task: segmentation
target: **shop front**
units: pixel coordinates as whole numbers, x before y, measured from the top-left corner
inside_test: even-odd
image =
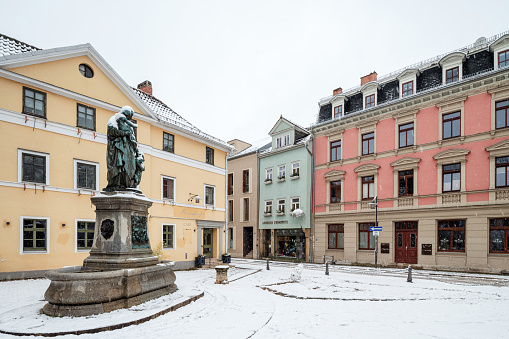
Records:
[[[275,230],[275,257],[278,258],[304,260],[306,259],[306,237],[304,232],[300,229],[279,229]]]

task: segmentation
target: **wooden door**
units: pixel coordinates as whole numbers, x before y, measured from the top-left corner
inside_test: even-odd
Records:
[[[206,258],[212,258],[213,254],[213,229],[203,229],[203,254],[204,254]]]
[[[413,221],[409,221],[405,222],[395,222],[395,262],[400,263],[417,264],[418,255],[417,254],[417,234],[418,229],[417,222]]]

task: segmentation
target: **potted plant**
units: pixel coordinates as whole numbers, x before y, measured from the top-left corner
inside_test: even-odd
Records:
[[[222,262],[225,263],[231,263],[231,255],[230,253],[226,253],[222,255]]]
[[[299,178],[300,176],[298,172],[292,172],[294,173],[290,174],[290,178],[293,179],[291,180]]]
[[[195,266],[200,267],[205,265],[205,255],[201,254],[200,254],[196,257],[195,258]]]
[[[271,184],[272,183],[272,179],[267,178],[267,179],[264,180],[264,183],[267,184]]]
[[[278,181],[285,181],[285,176],[283,175],[284,176],[280,176],[278,177]]]

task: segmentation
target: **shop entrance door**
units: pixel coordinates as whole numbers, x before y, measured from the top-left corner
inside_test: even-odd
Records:
[[[246,257],[253,249],[253,227],[244,227],[243,230],[243,257]]]
[[[206,258],[212,258],[213,254],[213,229],[203,229],[203,254],[204,254]]]
[[[404,222],[395,222],[395,262],[400,263],[417,264],[417,237],[418,225],[416,221],[408,221]]]

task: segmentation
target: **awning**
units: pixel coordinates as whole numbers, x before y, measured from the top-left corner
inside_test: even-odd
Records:
[[[197,220],[197,223],[198,227],[203,228],[220,228],[224,227],[225,223],[223,222],[208,220]]]

